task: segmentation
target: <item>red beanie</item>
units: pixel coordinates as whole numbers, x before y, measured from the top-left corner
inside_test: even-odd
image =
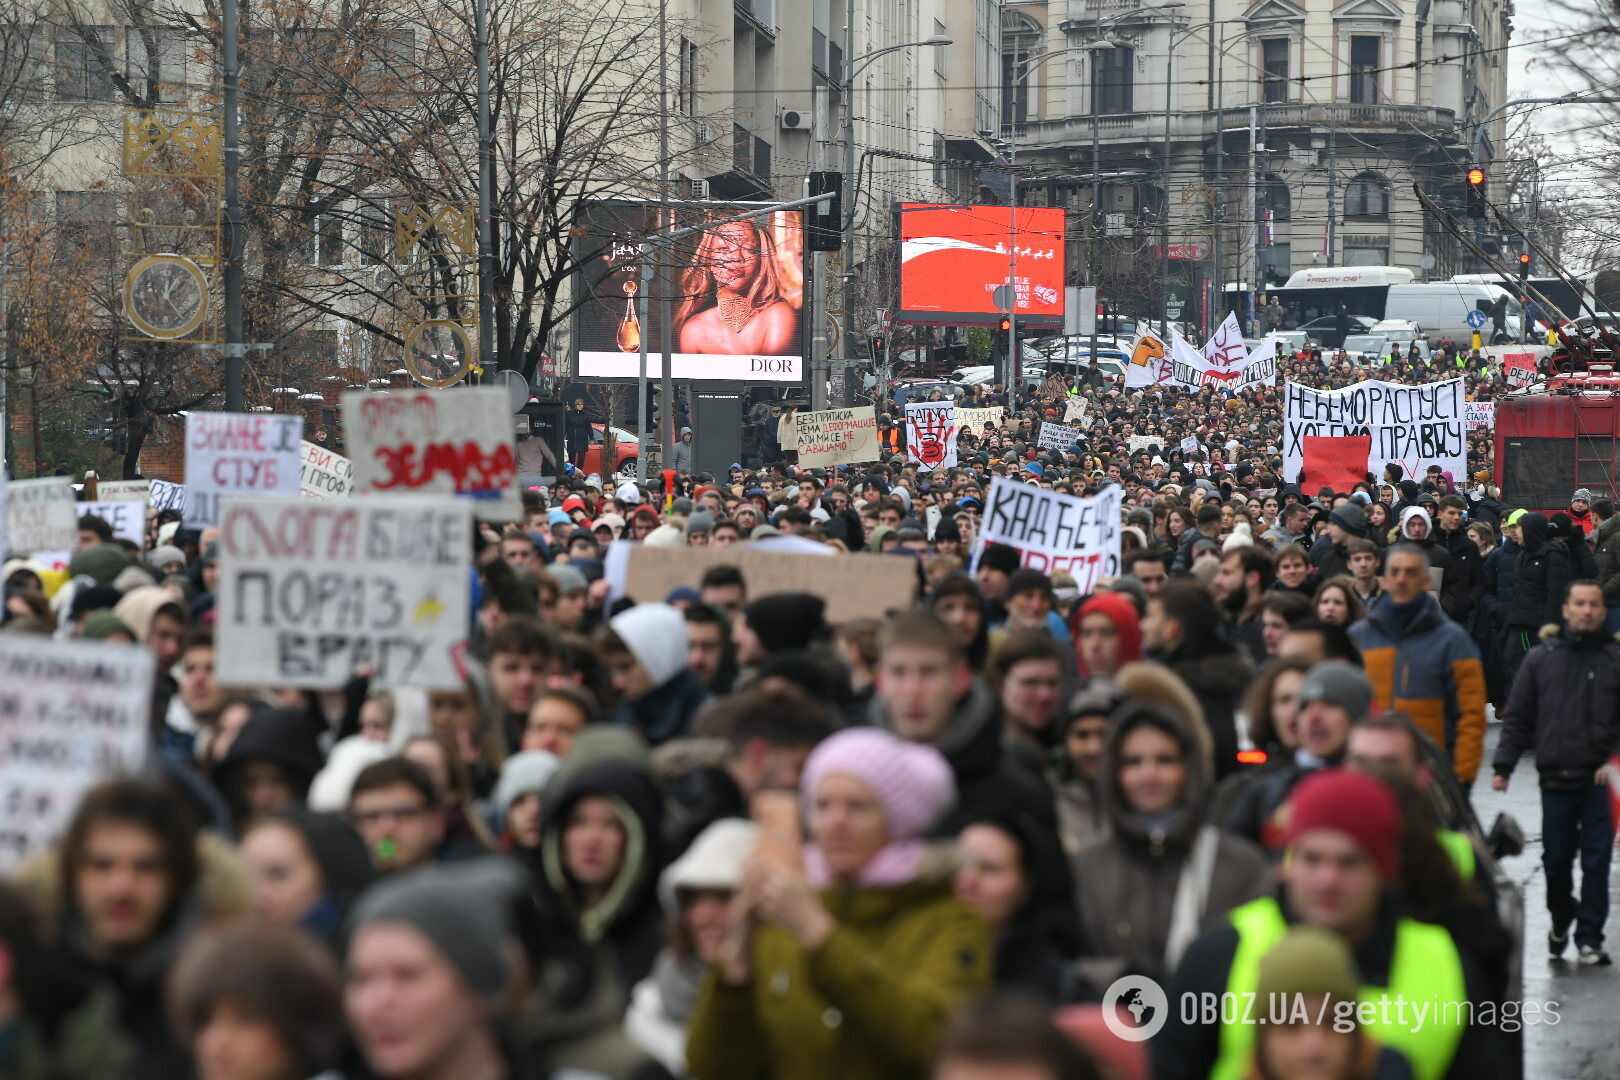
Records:
[[[1078,650],[1080,621],[1094,613],[1106,615],[1114,624],[1119,637],[1119,666],[1142,660],[1143,654],[1140,621],[1134,604],[1128,596],[1118,592],[1106,591],[1094,594],[1075,611],[1070,627],[1072,639],[1075,643],[1076,664],[1082,677],[1091,676]]]
[[[1399,867],[1398,849],[1403,826],[1402,817],[1396,797],[1387,785],[1372,775],[1354,770],[1338,768],[1312,773],[1297,785],[1290,797],[1286,841],[1290,846],[1303,834],[1320,829],[1331,829],[1348,835],[1358,843],[1377,866],[1386,882],[1397,879]]]

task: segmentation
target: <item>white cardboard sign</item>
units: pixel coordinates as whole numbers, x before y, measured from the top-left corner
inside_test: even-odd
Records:
[[[221,496],[239,494],[257,494],[282,497],[297,497],[300,477],[298,453],[303,427],[303,417],[263,413],[216,413],[194,412],[187,414],[186,453],[187,500],[184,515],[186,525],[200,527],[219,524]]]
[[[521,499],[516,484],[515,434],[505,391],[495,386],[447,390],[397,390],[386,393],[346,392],[342,399],[345,432],[352,459],[356,493],[449,496],[472,502],[480,519],[514,521],[521,515]]]

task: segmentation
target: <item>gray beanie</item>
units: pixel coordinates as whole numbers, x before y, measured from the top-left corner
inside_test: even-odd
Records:
[[[477,994],[490,998],[501,991],[509,974],[505,951],[517,899],[524,887],[523,873],[516,864],[494,856],[448,865],[432,865],[385,878],[371,887],[359,902],[351,920],[353,931],[378,923],[402,923],[420,932],[450,961]]]
[[[526,794],[542,792],[560,767],[561,759],[549,751],[527,751],[510,756],[502,768],[491,801],[498,814],[504,818],[514,801]]]
[[[1331,511],[1329,520],[1357,537],[1365,536],[1367,527],[1365,512],[1361,503],[1352,498]]]
[[[1586,488],[1580,488],[1573,493],[1571,501],[1584,501],[1590,503],[1592,500],[1592,494],[1590,490]]]
[[[687,520],[686,532],[687,536],[699,533],[712,533],[715,525],[715,520],[712,514],[705,510],[699,510],[692,513]]]
[[[1373,700],[1373,687],[1362,669],[1342,660],[1328,660],[1316,664],[1308,670],[1296,695],[1296,706],[1301,707],[1311,702],[1320,701],[1341,707],[1349,714],[1352,721],[1363,719],[1368,716]]]
[[[182,550],[172,545],[164,545],[156,548],[151,552],[147,562],[158,571],[163,571],[165,567],[177,562],[184,566],[186,562],[186,556]]]
[[[569,564],[554,563],[549,568],[549,572],[557,585],[560,595],[567,595],[577,592],[585,591],[588,587],[588,581],[583,572]]]

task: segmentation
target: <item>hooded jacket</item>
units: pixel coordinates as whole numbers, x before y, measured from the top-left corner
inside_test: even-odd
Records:
[[[1610,608],[1620,606],[1620,514],[1614,514],[1600,526],[1595,535],[1595,557],[1598,569],[1598,580],[1603,587],[1605,603]]]
[[[1366,618],[1350,627],[1350,637],[1362,654],[1364,668],[1374,690],[1374,711],[1394,710],[1409,715],[1421,730],[1446,750],[1458,779],[1465,787],[1471,784],[1481,764],[1485,724],[1485,673],[1476,647],[1465,629],[1446,617],[1432,594],[1425,593],[1416,600],[1417,610],[1406,621],[1387,592],[1372,603]]]
[[[212,778],[215,785],[231,806],[233,813],[240,815],[245,809],[241,804],[241,793],[234,790],[241,770],[250,761],[268,761],[279,767],[288,780],[297,804],[302,804],[313,780],[322,767],[323,762],[316,733],[305,714],[294,708],[274,708],[254,716],[244,725],[215,769]]]
[[[1423,549],[1430,566],[1449,571],[1451,564],[1451,557],[1438,540],[1436,527],[1426,511],[1417,506],[1411,506],[1401,512],[1397,532],[1396,542],[1415,544]],[[1424,539],[1411,539],[1408,534],[1408,524],[1415,518],[1421,518],[1428,527]]]
[[[1116,710],[1103,751],[1101,794],[1108,829],[1082,845],[1073,857],[1082,940],[1081,971],[1092,985],[1103,988],[1124,974],[1140,974],[1159,979],[1167,978],[1176,957],[1168,955],[1173,917],[1185,874],[1194,874],[1192,854],[1196,844],[1207,845],[1214,854],[1199,888],[1185,896],[1202,895],[1193,930],[1201,931],[1236,906],[1262,893],[1270,871],[1262,851],[1247,841],[1218,831],[1206,819],[1214,782],[1207,753],[1192,720],[1166,705],[1137,699]],[[1164,732],[1180,746],[1187,769],[1183,795],[1175,811],[1153,821],[1131,810],[1118,784],[1119,756],[1126,735],[1145,726]]]
[[[1512,602],[1506,621],[1507,625],[1522,632],[1535,633],[1542,625],[1560,622],[1563,594],[1575,574],[1568,546],[1550,534],[1547,517],[1538,513],[1527,513],[1519,520],[1524,548],[1517,561]]]
[[[1441,605],[1446,614],[1456,622],[1467,625],[1473,611],[1478,604],[1486,586],[1483,564],[1485,558],[1464,526],[1454,531],[1439,530],[1438,546],[1443,546],[1451,561],[1442,578]]]
[[[953,895],[954,859],[934,853],[909,883],[893,888],[850,887],[824,891],[820,896],[838,926],[821,948],[809,953],[785,931],[766,925],[755,934],[752,951],[753,979],[742,986],[724,985],[711,973],[705,980],[689,1031],[687,1054],[690,1074],[703,1080],[826,1080],[920,1080],[927,1076],[937,1040],[950,1014],[965,999],[989,986],[991,952],[985,924]]]
[[[1236,713],[1254,675],[1254,667],[1238,648],[1219,637],[1208,641],[1184,641],[1164,657],[1163,663],[1190,688],[1202,708],[1213,752],[1214,776],[1217,781],[1236,770],[1238,743],[1236,728]]]
[[[1567,627],[1548,625],[1541,630],[1541,643],[1524,658],[1502,717],[1502,731],[1492,764],[1496,775],[1510,775],[1523,751],[1533,748],[1542,790],[1583,790],[1591,786],[1596,769],[1620,748],[1620,718],[1615,704],[1620,698],[1620,642],[1603,630],[1578,635]]]

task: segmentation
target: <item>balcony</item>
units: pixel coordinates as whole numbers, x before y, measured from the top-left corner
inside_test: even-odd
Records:
[[[1425,132],[1438,133],[1451,132],[1457,128],[1454,111],[1427,105],[1328,103],[1296,103],[1266,105],[1265,121],[1268,128],[1300,127],[1354,129],[1388,129],[1404,131],[1413,126]]]
[[[748,128],[733,124],[733,148],[732,163],[735,170],[749,174],[761,180],[770,181],[772,165],[772,145],[763,139],[756,137]]]
[[[1414,127],[1425,134],[1454,137],[1458,129],[1453,111],[1425,105],[1361,105],[1337,102],[1265,104],[1263,121],[1269,131],[1306,127],[1322,133],[1334,128],[1347,132],[1385,131],[1410,135]],[[1018,126],[1020,152],[1063,147],[1089,148],[1093,122],[1087,114],[1050,119],[1032,120]],[[1163,111],[1145,112],[1101,115],[1097,120],[1099,140],[1114,144],[1136,142],[1161,144],[1165,136],[1166,115]],[[1217,111],[1183,111],[1170,115],[1170,136],[1173,142],[1213,138],[1217,130]],[[1248,103],[1228,105],[1224,112],[1224,131],[1248,131]]]

